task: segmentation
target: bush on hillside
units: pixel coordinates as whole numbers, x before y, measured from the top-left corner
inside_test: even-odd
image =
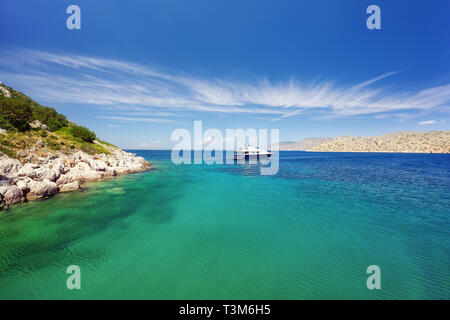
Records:
[[[10,131],[16,131],[15,127],[13,126],[8,122],[0,115],[0,128]]]
[[[74,137],[82,139],[83,141],[92,143],[96,138],[96,134],[88,129],[82,126],[74,125],[72,125],[72,133]]]
[[[17,98],[7,98],[2,96],[0,99],[0,116],[10,124],[20,131],[25,131],[29,129],[29,124],[32,120],[33,116],[32,109],[29,101],[25,99]]]
[[[48,129],[53,132],[63,127],[68,126],[69,122],[65,116],[58,113],[54,108],[42,106],[38,105],[33,107],[33,118],[38,120],[43,123],[47,125]]]

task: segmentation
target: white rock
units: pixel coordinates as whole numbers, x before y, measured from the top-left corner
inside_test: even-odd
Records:
[[[28,194],[27,195],[27,199],[34,199],[48,196],[56,194],[58,191],[57,184],[46,179],[42,181],[33,181],[29,184],[30,190]]]
[[[2,204],[9,205],[22,202],[24,200],[24,196],[22,190],[16,186],[10,186],[6,187],[0,187],[0,191],[1,197],[0,197]]]
[[[38,129],[42,127],[43,123],[38,120],[34,120],[33,122],[29,123],[30,128],[34,129]]]
[[[36,142],[36,146],[37,145],[42,148],[45,146],[44,142],[40,139]]]
[[[17,171],[17,175],[20,177],[28,177],[32,178],[36,177],[36,170],[41,167],[40,166],[36,164],[31,163],[27,163],[24,165]]]
[[[82,181],[80,182],[89,181],[93,181],[101,179],[103,176],[100,172],[89,169],[81,169],[77,166],[78,167],[72,168],[66,175],[70,176],[71,181]]]
[[[30,190],[29,186],[33,181],[32,179],[28,178],[22,178],[24,179],[17,180],[16,185],[19,188],[25,193],[26,193]]]
[[[66,184],[63,185],[59,187],[59,191],[62,192],[68,192],[80,189],[80,185],[78,181],[73,181],[73,182]]]
[[[106,163],[104,161],[100,160],[96,160],[95,159],[94,164],[93,170],[94,169],[98,171],[106,171],[108,167]]]
[[[72,178],[73,176],[69,174],[62,174],[56,181],[57,186],[61,186],[62,185],[67,184],[73,181]]]
[[[43,167],[38,169],[33,173],[35,173],[35,177],[34,175],[33,179],[43,181],[41,180],[46,180],[46,179],[53,182],[57,180],[59,178],[60,174],[60,172],[56,170],[48,168],[49,167]]]
[[[5,157],[0,157],[0,176],[4,177],[11,178],[15,177],[21,166],[20,161],[13,159]]]

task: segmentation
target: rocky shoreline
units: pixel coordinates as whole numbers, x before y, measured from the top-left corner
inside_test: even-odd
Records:
[[[150,163],[143,158],[116,148],[110,148],[110,155],[102,154],[90,155],[82,151],[77,151],[69,155],[64,154],[60,152],[43,157],[38,157],[32,162],[23,162],[0,154],[0,208],[30,200],[48,197],[57,193],[74,191],[80,189],[85,182],[105,180],[118,175],[140,172],[150,169]]]

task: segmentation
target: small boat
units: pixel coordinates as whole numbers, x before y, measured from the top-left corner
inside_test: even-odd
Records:
[[[245,146],[241,148],[234,152],[234,160],[239,160],[246,159],[244,160],[255,159],[259,159],[260,157],[261,156],[269,158],[272,154],[272,152],[266,150],[259,147],[254,147],[247,145],[245,145]]]

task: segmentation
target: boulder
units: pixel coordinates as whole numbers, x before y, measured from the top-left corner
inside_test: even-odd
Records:
[[[44,124],[38,120],[35,120],[31,123],[29,123],[30,128],[35,129],[39,129],[48,130],[48,129],[47,125]]]
[[[0,176],[12,176],[16,175],[21,165],[21,164],[19,160],[13,159],[6,157],[0,157]]]
[[[39,120],[34,120],[33,122],[29,123],[30,128],[34,129],[38,129],[41,128],[42,124]]]
[[[59,187],[59,191],[62,192],[68,192],[80,189],[80,183],[78,181],[74,181],[63,185]]]
[[[72,176],[68,174],[62,174],[56,181],[57,186],[60,186],[72,182]]]
[[[44,143],[41,139],[37,139],[39,140],[36,142],[36,145],[42,148],[46,145]]]
[[[1,83],[0,81],[0,95],[2,95],[6,97],[7,98],[11,98],[11,94],[8,89],[4,88]]]
[[[35,171],[35,175],[33,179],[42,181],[47,179],[48,180],[53,182],[57,180],[59,178],[60,174],[60,172],[56,170],[48,168],[49,167],[41,167]]]
[[[108,166],[104,161],[100,160],[94,160],[93,162],[93,166],[91,166],[91,168],[97,171],[103,171],[103,172],[107,170]]]
[[[22,190],[25,195],[28,191],[29,193],[30,188],[29,186],[33,181],[32,179],[25,177],[27,178],[23,178],[16,181],[16,186]]]
[[[17,172],[17,175],[20,177],[24,177],[35,178],[36,176],[36,170],[40,168],[40,166],[36,164],[31,163],[27,163],[21,167]]]
[[[52,182],[47,179],[46,179],[42,181],[31,181],[29,185],[30,190],[29,191],[27,195],[27,199],[31,200],[33,199],[45,197],[53,195],[57,193],[58,192],[58,188],[56,184],[57,183]]]
[[[21,189],[16,186],[10,186],[6,187],[2,186],[3,187],[0,187],[1,200],[2,204],[7,205],[9,205],[22,202],[24,199],[24,195]]]
[[[78,181],[82,182],[87,181],[95,181],[101,179],[104,175],[100,172],[90,169],[80,169],[78,165],[77,167],[71,169],[66,175],[70,177],[71,181]]]
[[[23,150],[19,150],[18,152],[17,150],[17,156],[21,158],[23,158],[27,157],[27,155]]]
[[[35,156],[33,155],[29,155],[24,159],[27,160],[29,162],[33,162],[35,160]]]
[[[11,185],[11,181],[6,179],[2,179],[1,181],[0,179],[0,186],[9,186]]]

